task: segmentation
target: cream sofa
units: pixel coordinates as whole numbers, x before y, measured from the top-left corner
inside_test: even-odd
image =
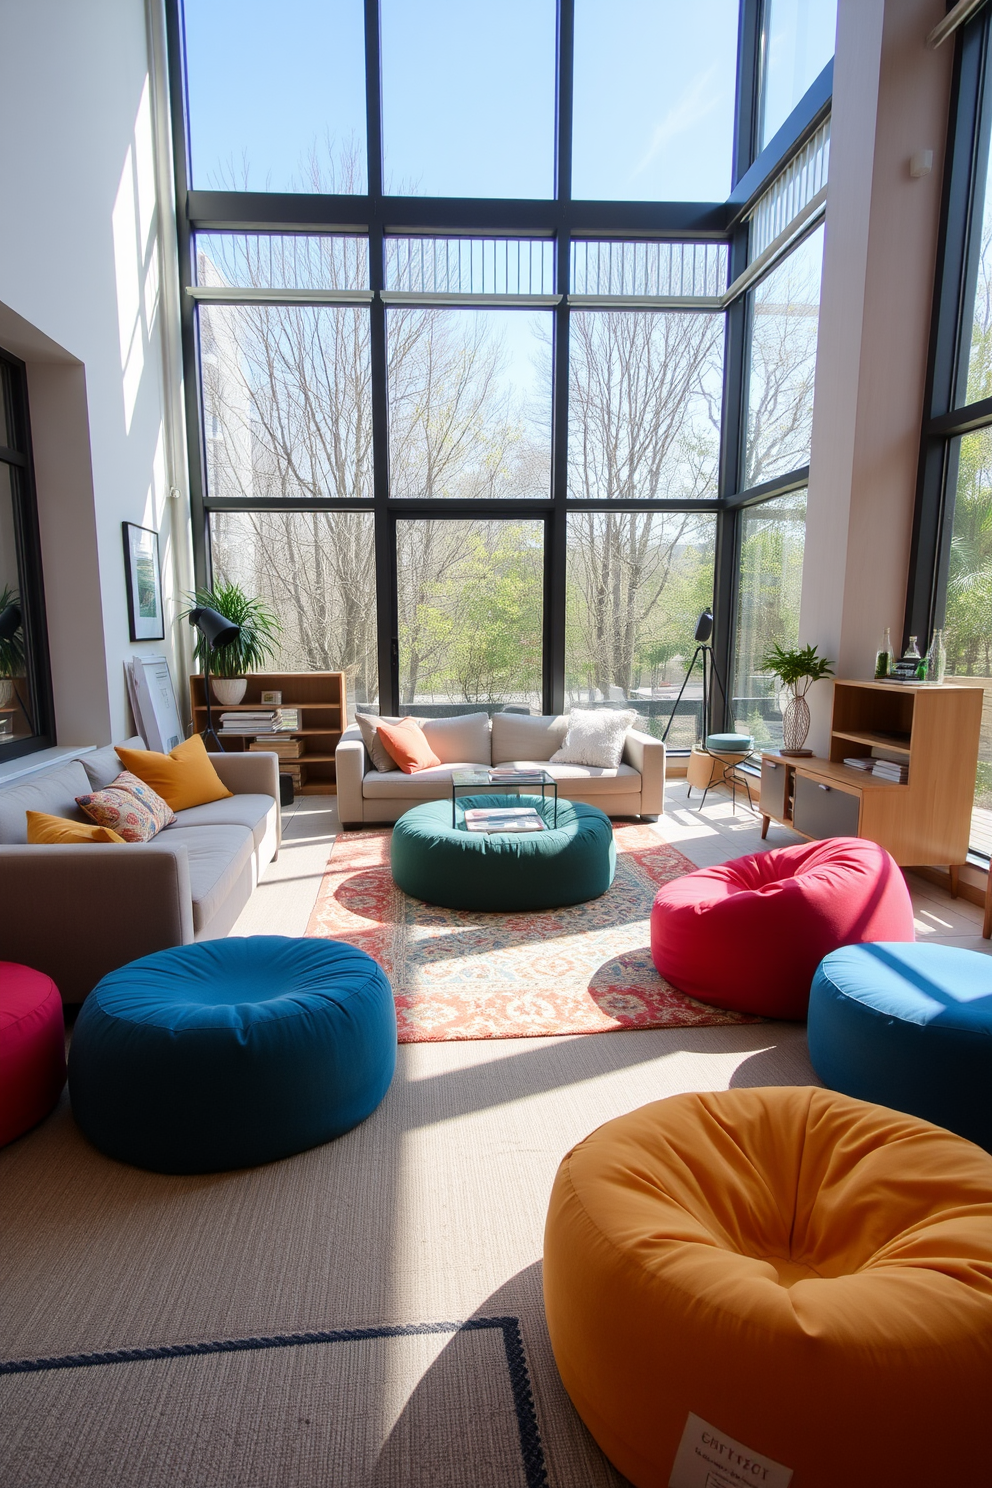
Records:
[[[123,768],[111,746],[24,776],[0,787],[0,957],[49,973],[66,1003],[80,1003],[104,974],[136,958],[167,947],[227,936],[279,845],[281,829],[277,755],[262,752],[213,755],[212,762],[233,796],[177,813],[177,820],[149,842],[118,847],[101,844],[27,845],[25,812],[29,809],[86,821],[74,798],[108,784]],[[144,748],[141,738],[127,740],[127,747]]]
[[[483,713],[420,721],[432,749],[442,764],[410,775],[397,770],[380,773],[372,763],[357,724],[347,727],[336,750],[336,777],[339,814],[343,826],[394,822],[414,804],[450,797],[452,772],[456,770],[487,765],[541,766],[557,780],[560,797],[595,805],[612,817],[639,816],[653,819],[664,811],[665,747],[660,741],[633,729],[628,730],[621,764],[614,769],[548,762],[561,745],[568,727],[567,716],[536,716],[507,712],[490,717]]]

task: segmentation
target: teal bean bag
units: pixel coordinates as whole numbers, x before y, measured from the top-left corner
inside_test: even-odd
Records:
[[[76,1023],[69,1058],[70,1097],[76,1122],[93,1145],[117,1160],[154,1171],[186,1174],[227,1170],[274,1161],[338,1137],[369,1116],[388,1090],[396,1061],[396,1018],[390,983],[380,966],[362,950],[332,940],[260,936],[234,937],[171,948],[134,961],[103,978],[84,1003]]]
[[[584,803],[559,800],[556,828],[554,800],[527,795],[520,797],[519,804],[536,808],[548,824],[545,831],[522,834],[490,834],[470,832],[463,825],[465,808],[505,807],[519,802],[503,793],[459,798],[454,829],[450,799],[423,803],[406,812],[395,824],[391,845],[392,878],[403,891],[417,899],[455,909],[511,912],[567,906],[602,896],[614,879],[616,861],[612,824],[603,811]]]

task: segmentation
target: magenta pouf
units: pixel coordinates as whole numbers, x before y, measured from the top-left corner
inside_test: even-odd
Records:
[[[55,1107],[66,1080],[63,1009],[58,989],[48,976],[17,963],[0,962],[0,1146],[10,1142],[40,1122]]]
[[[655,899],[651,919],[651,953],[656,968],[674,987],[710,1005],[774,1018],[803,1019],[806,1015],[812,978],[822,958],[842,946],[875,941],[914,941],[913,909],[905,879],[894,859],[878,845],[863,838],[833,838],[745,857],[683,876],[662,887]]]

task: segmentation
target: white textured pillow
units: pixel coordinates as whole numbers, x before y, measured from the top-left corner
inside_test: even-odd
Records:
[[[572,709],[568,717],[568,731],[561,747],[551,756],[550,763],[566,763],[607,768],[617,768],[621,762],[626,733],[638,717],[634,710],[615,711],[607,709],[588,710]]]

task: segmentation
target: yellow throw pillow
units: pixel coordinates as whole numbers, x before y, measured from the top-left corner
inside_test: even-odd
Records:
[[[125,839],[114,831],[104,826],[78,822],[65,818],[28,810],[26,814],[27,820],[27,844],[65,844],[90,842],[97,843],[124,843]]]
[[[201,737],[194,735],[172,750],[168,755],[153,751],[127,749],[118,747],[116,751],[124,769],[137,776],[161,796],[173,810],[177,812],[232,796],[232,792],[223,785],[211,761]]]

